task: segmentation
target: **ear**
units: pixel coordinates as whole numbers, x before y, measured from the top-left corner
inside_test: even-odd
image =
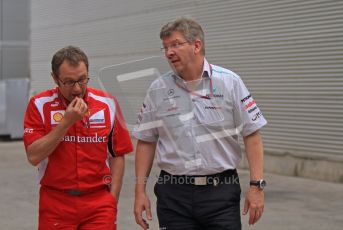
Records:
[[[194,41],[194,54],[196,54],[201,53],[202,45],[203,45],[201,40],[197,39]]]
[[[59,86],[59,82],[57,76],[52,72],[51,71],[51,76],[53,79],[55,83],[55,84]]]

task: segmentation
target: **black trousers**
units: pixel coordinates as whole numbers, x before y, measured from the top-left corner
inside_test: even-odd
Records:
[[[241,190],[238,175],[236,170],[227,170],[225,172],[207,177],[207,185],[194,185],[195,177],[189,176],[174,176],[162,170],[154,189],[155,194],[157,197],[157,213],[159,222],[160,230],[241,230],[240,201]]]

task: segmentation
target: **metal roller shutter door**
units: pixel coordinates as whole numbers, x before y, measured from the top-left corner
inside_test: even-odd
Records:
[[[93,74],[103,66],[158,54],[159,41],[158,34],[161,25],[179,15],[188,15],[199,21],[205,30],[207,59],[211,62],[233,70],[239,74],[250,89],[269,122],[268,126],[263,129],[265,148],[269,151],[281,151],[342,155],[343,129],[343,1],[315,0],[291,0],[275,1],[269,0],[247,1],[231,1],[227,0],[213,1],[129,1],[119,1],[112,5],[105,1],[63,1],[55,4],[51,1],[38,1],[32,0],[32,79],[33,91],[44,89],[51,83],[47,75],[50,71],[49,61],[54,50],[65,44],[80,44],[90,56]],[[64,15],[53,15],[53,11],[64,12]]]

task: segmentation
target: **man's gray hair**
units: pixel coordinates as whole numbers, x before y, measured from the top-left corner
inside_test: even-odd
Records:
[[[160,38],[163,39],[170,36],[172,33],[177,31],[182,33],[188,42],[192,42],[198,39],[202,41],[202,49],[201,51],[204,56],[205,54],[205,50],[204,33],[201,26],[198,23],[191,19],[183,17],[181,17],[169,22],[163,26],[160,32]]]

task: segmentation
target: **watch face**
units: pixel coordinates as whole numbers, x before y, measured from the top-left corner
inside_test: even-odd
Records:
[[[264,180],[260,180],[259,183],[260,181],[259,186],[262,190],[266,185],[266,181]]]

